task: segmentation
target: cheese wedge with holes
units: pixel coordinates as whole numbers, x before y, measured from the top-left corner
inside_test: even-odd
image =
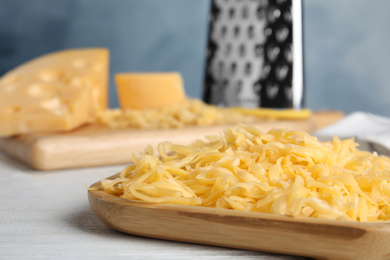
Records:
[[[168,106],[169,105],[181,102],[185,100],[185,92],[181,75],[175,72],[163,72],[161,73],[124,73],[116,74],[115,77],[116,86],[118,94],[119,103],[122,109],[134,109],[138,110],[143,109],[156,109]]]
[[[7,136],[38,131],[70,130],[89,122],[93,122],[98,112],[107,109],[109,52],[103,48],[83,48],[66,50],[48,54],[32,60],[10,71],[0,78],[0,136]]]

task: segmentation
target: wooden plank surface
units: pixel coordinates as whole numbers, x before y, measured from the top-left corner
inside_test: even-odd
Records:
[[[102,221],[114,229],[131,234],[162,239],[228,247],[277,253],[298,255],[323,259],[390,259],[390,248],[387,243],[390,239],[390,223],[365,223],[307,218],[294,218],[280,215],[203,207],[166,204],[158,204],[127,200],[109,194],[101,190],[89,190],[88,195],[91,208]],[[100,181],[90,186],[94,188],[100,187]]]
[[[220,133],[229,126],[224,125],[212,126],[200,126],[186,127],[177,129],[155,130],[144,130],[134,129],[114,130],[98,125],[88,125],[73,131],[65,132],[47,132],[35,133],[6,138],[0,138],[0,148],[9,155],[23,162],[33,168],[39,170],[50,170],[74,168],[131,163],[130,156],[133,152],[137,154],[141,151],[148,145],[155,147],[159,143],[163,141],[169,141],[179,144],[190,144],[194,139],[202,138],[207,135]],[[313,113],[312,119],[304,120],[268,120],[254,124],[253,125],[264,131],[274,128],[283,128],[299,130],[310,132],[318,129],[318,122],[326,122],[329,124],[341,118],[343,115],[338,112]],[[316,119],[318,114],[321,120]],[[322,123],[321,128],[325,125]]]

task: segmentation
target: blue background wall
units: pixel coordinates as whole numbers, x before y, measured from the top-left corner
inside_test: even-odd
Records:
[[[305,63],[307,103],[309,107],[316,109],[323,108],[329,108],[340,109],[348,113],[357,110],[363,110],[383,115],[390,116],[390,32],[389,28],[390,22],[390,1],[384,0],[304,0],[305,26]]]
[[[111,53],[110,107],[118,106],[113,76],[116,72],[137,71],[178,71],[182,73],[188,95],[195,98],[201,98],[209,5],[209,0],[23,0],[0,0],[0,75],[20,64],[30,59],[46,53],[67,48],[99,46],[109,48]],[[327,0],[304,0],[304,40],[306,101],[307,107],[314,110],[323,109],[339,109],[347,113],[357,110],[363,110],[383,115],[390,116],[390,33],[387,27],[390,23],[390,1],[382,0]]]

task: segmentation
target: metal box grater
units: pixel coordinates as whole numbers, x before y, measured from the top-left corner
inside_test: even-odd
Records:
[[[244,107],[303,108],[303,91],[302,22],[302,0],[212,0],[210,9],[209,34],[204,82],[203,98],[206,103],[224,107],[239,106]]]

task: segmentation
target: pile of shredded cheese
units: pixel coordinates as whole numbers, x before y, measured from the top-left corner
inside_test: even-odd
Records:
[[[138,159],[133,155],[134,164],[124,168],[117,179],[106,179],[101,181],[103,190],[126,199],[158,203],[173,203],[279,214],[297,217],[307,217],[359,221],[390,220],[390,158],[359,150],[353,139],[341,140],[336,137],[330,142],[320,142],[314,137],[303,131],[290,131],[282,129],[272,129],[266,133],[247,125],[241,125],[235,128],[227,128],[224,134],[208,137],[204,140],[198,140],[187,146],[177,145],[167,142],[160,143],[158,147],[159,156],[154,155],[153,149],[148,146]]]
[[[260,120],[257,116],[245,115],[241,113],[222,109],[205,103],[198,99],[191,99],[187,98],[182,102],[158,109],[151,109],[139,110],[129,109],[125,110],[119,109],[110,109],[102,112],[98,117],[98,122],[113,129],[133,128],[142,129],[164,129],[179,128],[190,125],[195,126],[230,124],[235,124],[240,122],[249,123]]]

